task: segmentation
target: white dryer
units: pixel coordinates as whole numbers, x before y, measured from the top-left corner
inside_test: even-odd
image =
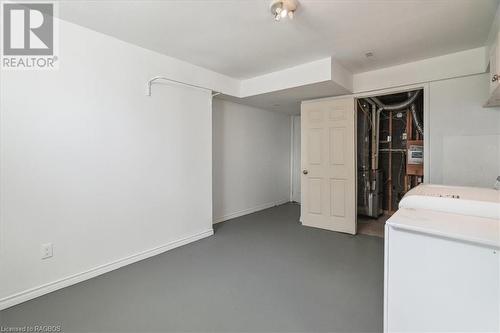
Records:
[[[387,221],[385,229],[384,332],[500,332],[500,191],[492,189],[430,185],[420,185],[407,193],[400,203],[398,211]]]

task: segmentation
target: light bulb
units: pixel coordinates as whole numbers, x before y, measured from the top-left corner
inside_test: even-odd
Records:
[[[285,8],[284,10],[281,11],[280,14],[282,18],[285,18],[287,16],[288,12]]]

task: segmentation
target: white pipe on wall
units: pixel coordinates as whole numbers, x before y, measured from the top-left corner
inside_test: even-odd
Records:
[[[180,81],[168,78],[168,77],[161,76],[157,76],[152,78],[147,82],[146,95],[151,97],[152,93],[152,84],[157,81],[159,80],[163,80],[178,84],[205,90],[213,91],[212,89],[192,84],[187,83]],[[216,96],[222,93],[216,92],[212,94],[212,97]]]

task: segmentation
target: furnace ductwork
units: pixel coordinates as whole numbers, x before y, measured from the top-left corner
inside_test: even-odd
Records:
[[[380,116],[383,111],[397,111],[401,110],[406,109],[415,101],[421,91],[417,90],[413,94],[409,93],[409,99],[403,102],[390,105],[383,104],[376,96],[369,99],[379,107],[375,115],[375,137],[374,135],[375,142],[372,146],[372,170],[378,170],[379,143],[380,139],[379,135],[380,121]],[[417,128],[421,129],[420,124],[416,121]],[[416,113],[412,112],[414,119],[416,119]]]

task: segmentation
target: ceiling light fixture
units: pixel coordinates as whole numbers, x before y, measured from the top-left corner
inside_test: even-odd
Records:
[[[272,0],[270,4],[270,9],[275,21],[279,21],[283,18],[289,17],[287,18],[292,19],[293,19],[296,10],[298,6],[298,1],[296,0]]]

